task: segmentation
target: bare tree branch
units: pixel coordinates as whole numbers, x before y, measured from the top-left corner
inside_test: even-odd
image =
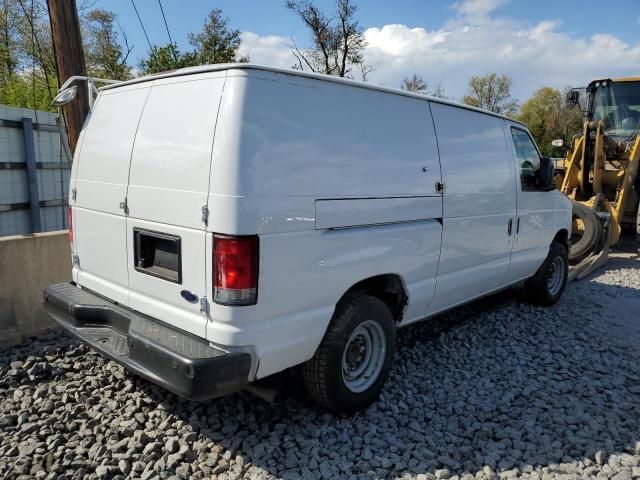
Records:
[[[303,60],[312,72],[315,72],[315,70],[311,64],[307,59],[305,56],[298,47],[293,37],[291,36],[291,40],[293,45],[292,48],[292,52],[294,55],[298,60],[300,69],[304,70],[302,63]]]
[[[312,71],[349,78],[352,67],[358,67],[365,77],[374,68],[367,66],[363,66],[363,52],[366,47],[366,42],[362,30],[355,17],[357,6],[353,4],[353,0],[336,0],[336,12],[330,16],[324,13],[315,5],[314,0],[286,0],[285,7],[297,14],[310,33],[313,48],[302,50],[296,46],[291,49],[298,62],[297,68],[308,68]]]

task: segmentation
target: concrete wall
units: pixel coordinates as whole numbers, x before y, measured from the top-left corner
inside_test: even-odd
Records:
[[[70,249],[67,230],[26,236],[0,237],[0,347],[18,343],[28,336],[36,335],[49,328],[54,327],[54,323],[42,309],[42,292],[45,287],[52,284],[71,280],[71,266]]]

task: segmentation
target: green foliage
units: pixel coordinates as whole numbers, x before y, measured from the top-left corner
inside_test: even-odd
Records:
[[[13,5],[13,1],[5,0],[0,11],[0,85],[5,86],[9,81],[15,72],[18,65],[18,35],[14,23],[15,19],[10,14],[10,5]]]
[[[570,137],[581,129],[582,119],[578,109],[568,110],[564,107],[563,97],[558,90],[548,87],[543,87],[538,90],[522,105],[518,119],[527,125],[540,149],[543,155],[557,157],[563,156],[563,150],[550,144],[555,139],[563,138],[565,144],[570,143]]]
[[[517,113],[518,104],[516,100],[511,97],[512,78],[506,75],[499,76],[495,73],[491,73],[483,76],[474,76],[469,81],[469,93],[463,99],[463,103],[474,107],[509,116],[513,116]]]
[[[47,86],[39,75],[34,76],[30,74],[23,74],[21,75],[13,75],[5,85],[0,90],[0,104],[24,108],[33,108],[46,111],[55,111],[55,108],[51,106],[51,92],[55,92],[57,87],[55,79],[52,79],[52,83]]]
[[[236,30],[229,30],[228,24],[229,19],[222,16],[222,10],[214,9],[209,14],[200,33],[196,34],[189,34],[190,44],[196,48],[192,52],[181,52],[175,43],[162,46],[154,46],[146,57],[139,62],[139,69],[142,74],[150,74],[192,66],[206,64],[244,62],[248,61],[247,57],[237,58],[237,51],[240,45],[240,32]]]
[[[18,107],[51,110],[50,102],[55,94],[57,81],[49,23],[45,0],[35,0],[33,4],[26,0],[4,0],[0,5],[0,103]]]
[[[83,41],[86,55],[87,69],[90,76],[119,80],[125,80],[131,78],[131,68],[126,62],[131,49],[128,44],[126,35],[122,32],[118,33],[115,28],[117,21],[116,13],[96,8],[87,14],[85,21],[84,36]],[[122,41],[125,45],[123,48]]]
[[[0,5],[0,103],[20,107],[53,110],[50,103],[57,90],[58,84],[46,0],[33,0],[33,10],[31,0],[1,0]],[[214,9],[209,14],[200,33],[189,35],[189,40],[196,50],[182,53],[175,44],[156,46],[139,63],[141,74],[149,74],[207,63],[245,61],[249,59],[236,57],[240,42],[240,31],[229,29],[229,19],[222,16],[220,9]],[[79,4],[87,71],[92,76],[123,80],[131,78],[132,74],[128,59],[131,48],[114,12],[102,9],[95,9],[87,12],[87,5]]]
[[[201,64],[232,63],[239,62],[248,62],[248,57],[237,58],[237,51],[241,42],[239,30],[235,29],[230,30],[228,25],[229,21],[228,17],[223,17],[221,9],[213,9],[209,13],[201,32],[197,34],[189,34],[188,38],[190,43],[195,49],[197,56],[197,61]]]
[[[139,66],[141,74],[146,75],[193,66],[199,65],[197,52],[188,52],[184,53],[180,52],[176,44],[168,44],[160,47],[155,47],[149,52],[148,57],[141,60]]]

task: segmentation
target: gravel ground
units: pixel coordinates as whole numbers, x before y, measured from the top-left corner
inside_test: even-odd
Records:
[[[640,478],[640,259],[618,253],[603,270],[587,279],[570,285],[560,304],[550,309],[535,308],[521,302],[512,291],[401,331],[395,366],[380,400],[366,411],[351,418],[338,418],[315,407],[304,398],[293,375],[282,375],[270,382],[283,392],[273,406],[246,392],[201,404],[183,401],[149,383],[125,373],[122,368],[63,335],[53,334],[0,353],[0,478],[252,478],[437,478],[480,479],[519,477],[549,479],[610,478],[617,480]]]

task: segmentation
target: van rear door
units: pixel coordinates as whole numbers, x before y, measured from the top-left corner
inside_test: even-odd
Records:
[[[127,227],[129,244],[128,267],[131,308],[199,336],[205,337],[207,315],[200,302],[207,294],[206,225],[203,221],[203,208],[207,206],[213,141],[218,110],[227,72],[223,71],[158,79],[153,82],[140,122],[133,150],[127,194],[128,216]]]
[[[75,267],[78,273],[76,280],[79,284],[124,305],[128,305],[127,240],[125,211],[124,207],[129,171],[131,154],[137,126],[149,91],[149,84],[138,84],[102,92],[95,103],[90,119],[83,134],[83,140],[75,160],[75,203],[72,199],[75,252],[78,258]]]

